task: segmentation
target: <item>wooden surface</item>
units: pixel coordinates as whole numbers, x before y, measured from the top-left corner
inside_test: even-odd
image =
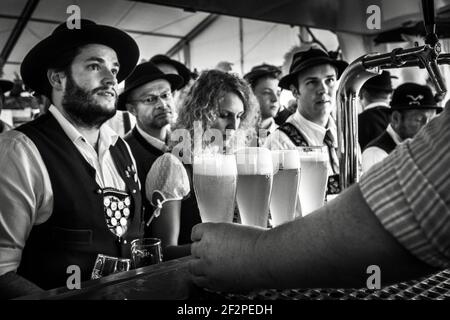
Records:
[[[187,266],[190,257],[178,259],[126,272],[115,274],[95,280],[88,281],[81,284],[81,289],[75,290],[69,290],[66,288],[59,288],[50,290],[43,293],[22,297],[20,299],[32,300],[43,299],[55,300],[60,299],[106,300],[138,300],[142,299],[151,300],[181,300],[201,296],[203,291],[194,286],[191,281]]]

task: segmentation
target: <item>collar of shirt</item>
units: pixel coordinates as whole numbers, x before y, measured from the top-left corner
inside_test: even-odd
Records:
[[[333,144],[336,148],[337,144],[337,138],[336,125],[333,119],[330,114],[329,120],[325,128],[315,123],[310,121],[305,118],[297,111],[292,115],[288,118],[287,122],[293,124],[304,136],[310,146],[320,146],[324,145],[324,141],[325,135],[328,129],[330,130],[333,140]]]
[[[73,125],[55,106],[51,105],[49,111],[55,118],[71,141],[75,143],[79,140],[84,140],[87,144],[87,140],[83,136]],[[103,124],[100,128],[99,141],[99,146],[104,146],[107,150],[111,145],[115,145],[119,137],[120,136],[107,125]]]
[[[119,137],[117,133],[112,130],[108,125],[104,124],[100,127],[98,143],[98,152],[94,148],[83,136],[55,106],[50,106],[49,110],[61,126],[63,130],[84,158],[96,171],[96,181],[100,187],[110,186],[120,190],[124,190],[125,185],[118,173],[113,160],[109,151],[110,147],[116,143]]]
[[[274,132],[278,127],[278,126],[275,122],[274,118],[270,118],[264,121],[264,126],[260,126],[262,127],[259,129],[264,129],[268,131],[270,134]]]
[[[150,135],[140,128],[139,124],[136,124],[136,126],[137,130],[146,141],[151,145],[159,150],[163,151],[164,153],[167,149],[167,145],[161,140]]]
[[[392,127],[391,124],[389,124],[386,130],[387,132],[391,137],[397,146],[398,145],[402,142],[402,139],[400,137],[395,131]]]
[[[378,107],[385,107],[389,109],[390,109],[390,107],[388,103],[384,102],[375,102],[368,104],[364,109],[364,111]]]

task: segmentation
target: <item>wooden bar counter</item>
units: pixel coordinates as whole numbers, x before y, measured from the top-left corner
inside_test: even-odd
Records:
[[[139,299],[154,300],[181,300],[195,298],[201,298],[204,291],[194,286],[190,279],[190,275],[187,268],[188,262],[191,258],[183,258],[120,273],[110,275],[102,278],[81,283],[81,289],[70,290],[64,287],[50,290],[45,292],[19,298],[21,299],[48,299],[52,300],[57,299],[109,300],[122,300],[126,299],[133,300]]]
[[[198,288],[192,283],[188,269],[188,262],[193,257],[185,257],[159,264],[111,275],[100,279],[87,281],[81,284],[81,289],[70,290],[66,288],[53,289],[45,292],[19,298],[19,299],[34,300],[42,299],[49,300],[146,300],[201,300],[205,301],[232,300],[445,300],[450,299],[450,268],[425,278],[404,282],[374,290],[365,288],[359,289],[329,289],[325,288],[309,289],[297,289],[279,290],[271,289],[241,294],[214,293]]]

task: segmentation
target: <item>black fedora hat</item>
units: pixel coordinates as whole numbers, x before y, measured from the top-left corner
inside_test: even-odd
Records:
[[[297,77],[299,73],[305,70],[318,65],[329,64],[335,67],[337,71],[338,79],[344,70],[348,65],[345,61],[337,60],[332,57],[326,52],[320,49],[312,48],[306,51],[301,51],[294,54],[292,62],[289,70],[289,74],[280,79],[279,87],[290,90],[289,85],[297,83]]]
[[[440,107],[437,104],[436,100],[430,87],[425,85],[421,85],[414,83],[404,83],[395,89],[393,93],[392,99],[390,103],[391,111],[411,110],[418,109],[434,109],[439,110]]]
[[[137,66],[130,76],[125,80],[125,84],[124,91],[119,95],[117,106],[117,110],[126,110],[126,104],[128,96],[132,90],[152,81],[160,79],[166,80],[170,83],[172,91],[179,89],[183,83],[183,79],[179,76],[175,74],[166,74],[161,71],[155,64],[149,61],[141,64]]]
[[[3,94],[9,91],[13,88],[14,83],[8,80],[0,79],[0,89]]]
[[[382,91],[391,92],[393,91],[393,87],[392,80],[393,78],[397,79],[399,77],[391,75],[389,71],[384,71],[379,75],[375,76],[366,81],[363,85],[361,89],[371,90]]]
[[[161,64],[167,64],[172,66],[177,70],[178,74],[182,77],[183,81],[182,87],[186,85],[190,80],[195,78],[195,75],[183,64],[176,60],[172,59],[165,55],[159,54],[154,56],[150,59],[150,62],[152,62],[156,65]]]
[[[269,76],[274,78],[278,78],[279,77],[281,73],[281,69],[273,65],[271,65],[263,63],[263,64],[253,67],[248,73],[244,75],[244,79],[253,87],[255,86],[257,81],[262,78],[265,77]]]
[[[104,25],[100,25],[90,20],[81,19],[80,29],[68,29],[66,23],[62,23],[54,30],[52,34],[40,42],[31,49],[25,57],[21,65],[21,74],[24,84],[26,85],[37,93],[48,94],[51,88],[47,78],[47,71],[55,61],[65,53],[78,47],[89,44],[101,44],[110,47],[116,52],[120,66],[117,76],[118,83],[124,80],[132,71],[136,65],[139,57],[139,49],[134,39],[126,33],[116,28]]]

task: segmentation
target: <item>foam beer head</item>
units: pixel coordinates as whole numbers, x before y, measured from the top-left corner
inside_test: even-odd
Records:
[[[242,175],[262,175],[273,174],[273,168],[272,155],[270,150],[266,148],[254,147],[247,147],[236,151],[236,155],[237,169],[238,173]]]
[[[218,153],[214,154],[212,153],[210,154],[204,154],[198,155],[194,157],[193,172],[198,175],[217,176],[237,175],[235,155],[226,155]]]
[[[294,169],[299,169],[300,167],[300,163],[299,152],[296,150],[272,150],[272,158],[274,171],[274,175],[279,169],[283,170]]]
[[[327,147],[318,146],[314,146],[312,147],[298,147],[298,150],[301,161],[307,161],[324,162],[328,162],[328,154],[326,148]]]

